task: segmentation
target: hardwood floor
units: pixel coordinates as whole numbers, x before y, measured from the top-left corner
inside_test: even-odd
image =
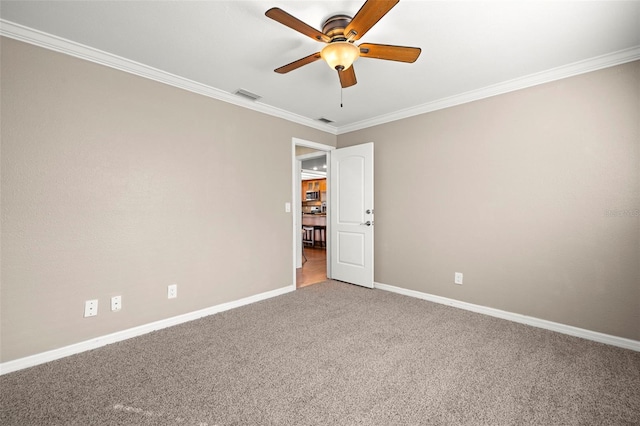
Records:
[[[303,263],[302,267],[296,270],[296,286],[299,288],[325,281],[327,279],[326,270],[326,249],[322,248],[317,248],[305,247],[304,252],[308,261],[305,262],[303,257]]]

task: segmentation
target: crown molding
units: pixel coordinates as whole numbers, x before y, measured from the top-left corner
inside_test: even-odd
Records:
[[[456,95],[342,126],[336,127],[256,101],[250,101],[227,92],[109,53],[62,38],[5,20],[0,19],[0,35],[116,69],[232,104],[280,118],[335,135],[342,134],[467,103],[506,93],[629,62],[640,59],[640,45],[630,48],[514,79]]]
[[[337,128],[260,102],[247,100],[225,91],[209,86],[109,53],[9,21],[0,18],[0,35],[99,64],[185,90],[228,103],[280,118],[335,135],[337,134]]]
[[[379,125],[398,120],[447,108],[530,87],[622,64],[640,59],[640,45],[630,48],[581,61],[492,85],[479,89],[452,96],[380,116],[339,127],[338,135]]]

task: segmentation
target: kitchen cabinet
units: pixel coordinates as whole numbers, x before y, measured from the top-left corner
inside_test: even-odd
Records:
[[[301,200],[305,203],[307,191],[326,192],[326,179],[314,179],[312,180],[308,180],[302,181],[301,188]],[[320,202],[320,198],[316,201]]]
[[[326,179],[312,179],[314,180],[309,180],[303,181],[302,188],[303,186],[303,191],[326,191]]]

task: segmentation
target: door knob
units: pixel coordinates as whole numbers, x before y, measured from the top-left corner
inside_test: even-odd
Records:
[[[372,221],[366,221],[365,223],[361,223],[361,225],[372,226],[374,222]]]
[[[373,214],[374,212],[374,210],[372,209],[368,209],[364,212],[367,214]]]

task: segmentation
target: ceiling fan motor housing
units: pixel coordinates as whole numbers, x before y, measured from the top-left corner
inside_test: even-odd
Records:
[[[349,15],[335,15],[327,19],[324,24],[322,30],[324,34],[328,36],[334,41],[345,41],[346,39],[344,34],[344,30],[351,21],[352,19]]]

